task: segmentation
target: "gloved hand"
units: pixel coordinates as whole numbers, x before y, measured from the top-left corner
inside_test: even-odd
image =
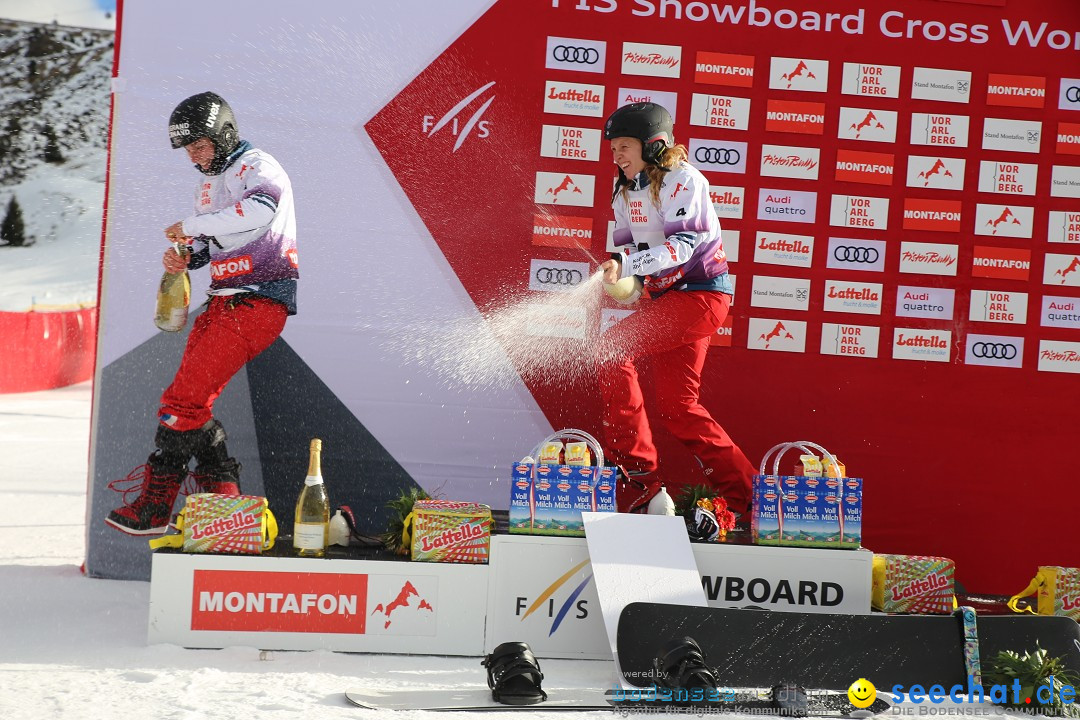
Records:
[[[169,248],[164,254],[162,259],[165,270],[169,273],[174,274],[182,272],[187,269],[190,254],[186,252],[180,253],[174,248]]]

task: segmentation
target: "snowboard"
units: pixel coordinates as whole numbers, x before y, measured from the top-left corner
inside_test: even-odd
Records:
[[[953,616],[817,614],[746,609],[707,608],[632,602],[623,609],[617,631],[617,649],[620,666],[625,682],[641,687],[654,683],[653,660],[659,648],[671,639],[686,636],[696,639],[722,685],[759,687],[794,682],[804,687],[844,691],[858,678],[870,679],[882,693],[894,686],[967,685],[962,623]],[[1080,673],[1080,625],[1065,616],[978,616],[977,621],[980,654],[984,663],[1001,650],[1034,650],[1037,643],[1053,657],[1064,656],[1067,667]]]

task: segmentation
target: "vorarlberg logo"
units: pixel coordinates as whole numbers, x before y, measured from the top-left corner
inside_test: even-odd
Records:
[[[1051,676],[1045,683],[1034,688],[1023,688],[1018,678],[1010,684],[997,684],[986,686],[975,684],[973,676],[968,676],[967,686],[956,684],[947,689],[938,683],[927,688],[914,683],[905,690],[904,685],[895,685],[890,689],[893,715],[919,716],[942,715],[1004,715],[1006,711],[1005,704],[1016,706],[1030,705],[1030,711],[1021,707],[1018,711],[1046,715],[1050,705],[1058,703],[1067,706],[1076,703],[1077,694],[1075,686],[1057,683]],[[849,687],[848,696],[853,705],[860,708],[867,708],[876,700],[877,691],[874,685],[864,678],[860,678]],[[947,701],[958,704],[964,703],[972,706],[938,706]],[[992,707],[973,707],[984,702],[994,703]],[[904,702],[904,706],[894,705]]]
[[[519,620],[523,621],[540,608],[547,602],[549,617],[552,617],[552,624],[548,632],[549,637],[555,633],[572,608],[577,608],[576,618],[581,619],[588,617],[588,611],[585,600],[577,600],[593,577],[591,573],[574,589],[556,612],[554,608],[555,602],[552,596],[575,575],[590,562],[586,559],[576,565],[549,585],[529,606]],[[516,600],[515,613],[521,613],[527,598],[518,596]]]

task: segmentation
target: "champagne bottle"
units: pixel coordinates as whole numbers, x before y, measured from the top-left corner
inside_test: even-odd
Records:
[[[293,536],[293,544],[297,554],[303,557],[322,557],[328,544],[328,539],[330,516],[330,504],[321,472],[321,455],[322,441],[316,438],[311,440],[308,472],[296,505]]]
[[[189,273],[186,269],[178,273],[163,272],[157,296],[157,302],[154,323],[160,330],[171,332],[178,332],[183,329],[187,321],[191,290]],[[173,244],[178,255],[185,258],[190,250],[185,244],[177,242]]]

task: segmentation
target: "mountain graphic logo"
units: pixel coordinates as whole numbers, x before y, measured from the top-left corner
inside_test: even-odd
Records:
[[[786,328],[782,322],[777,322],[776,326],[768,333],[759,336],[759,340],[765,340],[764,348],[768,350],[771,340],[775,338],[788,339],[794,339],[794,337]]]
[[[998,226],[1011,220],[1011,224],[1021,225],[1021,222],[1013,213],[1010,208],[1006,207],[996,219],[989,220],[986,224],[993,227],[992,234],[996,234]]]
[[[885,127],[878,119],[872,111],[868,111],[866,116],[859,123],[850,125],[850,129],[855,131],[855,139],[859,139],[862,129],[869,128],[884,129]]]
[[[557,202],[559,194],[564,191],[570,191],[578,194],[582,194],[582,190],[576,185],[570,175],[566,175],[560,184],[553,188],[548,188],[544,194],[553,194],[553,202]]]
[[[943,177],[953,177],[952,173],[946,168],[944,161],[938,158],[930,169],[919,173],[918,177],[925,179],[924,187],[929,185],[931,176],[941,173]]]
[[[414,585],[410,581],[406,581],[394,599],[386,605],[379,603],[372,612],[372,616],[381,613],[385,617],[384,630],[390,627],[392,620],[391,615],[402,607],[415,607],[410,604],[411,598],[416,598],[417,602],[415,606],[417,611],[434,612],[434,607],[425,599],[420,597]]]
[[[804,76],[808,79],[816,79],[815,75],[809,68],[805,61],[800,60],[794,70],[789,73],[785,73],[781,75],[782,79],[787,81],[787,87],[790,88],[795,77]]]
[[[522,622],[538,609],[577,573],[590,562],[586,559],[576,565],[549,585],[532,603],[521,617]],[[578,598],[592,579],[593,575],[589,574],[570,594],[555,614],[548,635],[549,637],[555,633]]]

